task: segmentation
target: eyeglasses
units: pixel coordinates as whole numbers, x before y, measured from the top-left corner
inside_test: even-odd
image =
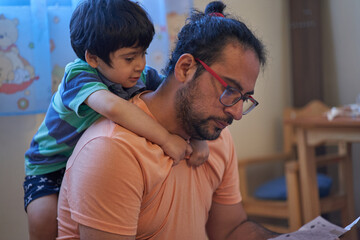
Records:
[[[195,60],[199,62],[206,70],[225,87],[225,89],[221,95],[219,99],[220,103],[221,103],[225,106],[230,107],[234,105],[241,100],[243,100],[243,115],[247,114],[252,110],[259,104],[253,97],[249,95],[249,96],[244,95],[237,89],[230,86],[221,78],[206,64],[202,61],[200,59],[196,58]]]

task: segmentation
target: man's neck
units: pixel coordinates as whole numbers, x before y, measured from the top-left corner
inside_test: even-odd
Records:
[[[161,125],[171,133],[179,135],[185,139],[189,139],[189,136],[185,133],[176,117],[175,102],[174,104],[175,98],[175,92],[170,89],[172,88],[167,86],[161,85],[156,91],[143,94],[141,98],[145,103],[152,114]]]

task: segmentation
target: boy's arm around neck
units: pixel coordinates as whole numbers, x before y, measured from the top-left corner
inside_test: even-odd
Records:
[[[168,155],[174,160],[176,164],[185,157],[185,155],[190,147],[186,141],[177,135],[171,134],[163,127],[138,107],[127,100],[121,98],[107,90],[100,90],[91,94],[85,101],[86,104],[95,111],[118,124],[160,146],[164,151]]]

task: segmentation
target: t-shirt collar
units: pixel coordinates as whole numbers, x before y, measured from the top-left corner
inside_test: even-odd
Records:
[[[110,91],[122,98],[127,100],[134,96],[135,95],[145,90],[145,84],[139,79],[136,84],[136,85],[130,88],[123,88],[123,86],[119,83],[115,83],[109,80],[103,75],[98,71],[97,71],[102,82],[108,87]]]

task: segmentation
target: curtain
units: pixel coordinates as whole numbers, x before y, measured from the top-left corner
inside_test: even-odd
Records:
[[[47,110],[52,95],[56,90],[63,76],[65,65],[77,58],[70,45],[69,24],[72,12],[80,0],[0,0],[0,116],[43,113]],[[176,38],[176,33],[184,23],[192,4],[192,0],[181,1],[175,0],[140,0],[139,2],[148,12],[154,24],[156,33],[153,41],[148,49],[147,64],[160,71],[165,65],[169,55],[169,51]]]

